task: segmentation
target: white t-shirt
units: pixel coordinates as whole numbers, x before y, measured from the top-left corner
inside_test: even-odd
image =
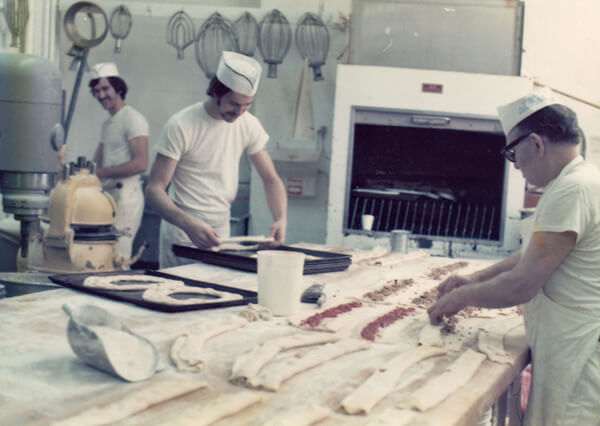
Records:
[[[213,118],[205,110],[204,101],[183,109],[170,118],[163,129],[159,139],[157,152],[178,161],[169,190],[169,195],[176,204],[188,212],[212,224],[228,221],[230,206],[236,195],[238,184],[239,162],[244,151],[249,155],[256,154],[267,145],[268,135],[257,118],[247,111],[231,123]]]
[[[561,232],[572,231],[577,234],[575,246],[552,275],[543,288],[545,295],[553,301],[567,308],[595,312],[600,311],[600,171],[593,165],[583,161],[582,157],[577,157],[563,168],[560,174],[546,186],[544,193],[540,199],[533,217],[532,231]]]
[[[126,105],[115,114],[103,122],[101,130],[101,141],[103,144],[103,167],[109,167],[114,166],[128,162],[133,158],[130,149],[129,140],[139,136],[149,136],[149,128],[148,123],[142,114],[129,105]],[[137,175],[126,179],[139,179],[139,175]]]

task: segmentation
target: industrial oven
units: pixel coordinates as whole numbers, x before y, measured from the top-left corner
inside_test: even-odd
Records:
[[[393,229],[406,229],[424,247],[431,247],[435,241],[490,247],[496,250],[511,250],[519,246],[518,224],[524,198],[525,183],[520,173],[499,154],[506,141],[496,113],[496,106],[513,100],[529,91],[533,85],[530,81],[520,77],[367,66],[341,65],[338,69],[332,151],[327,232],[327,244],[347,246],[349,237],[354,241],[388,236]],[[375,217],[371,231],[364,231],[361,226],[361,217],[365,213]]]

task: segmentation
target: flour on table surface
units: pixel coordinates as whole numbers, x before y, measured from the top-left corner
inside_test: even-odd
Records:
[[[252,405],[258,403],[262,400],[262,396],[259,392],[247,391],[239,391],[237,392],[224,394],[210,401],[206,401],[200,406],[186,410],[168,422],[170,426],[200,426],[209,425],[221,419],[238,413],[246,409]]]
[[[273,417],[262,426],[308,426],[321,421],[332,414],[331,410],[319,404],[305,404],[295,407],[281,409],[274,413]]]
[[[152,406],[200,389],[206,387],[205,381],[193,380],[183,376],[175,379],[167,380],[157,380],[129,390],[128,393],[116,401],[100,405],[96,405],[77,414],[68,418],[52,423],[52,426],[91,426],[108,425],[125,419]]]

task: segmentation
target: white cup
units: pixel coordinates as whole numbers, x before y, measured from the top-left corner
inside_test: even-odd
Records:
[[[363,214],[361,218],[362,229],[365,230],[371,230],[373,225],[374,220],[374,216],[369,214]]]
[[[257,252],[258,304],[268,308],[275,316],[286,316],[291,315],[297,312],[300,306],[301,292],[302,292],[304,261],[305,257],[304,253],[280,250],[263,250]]]

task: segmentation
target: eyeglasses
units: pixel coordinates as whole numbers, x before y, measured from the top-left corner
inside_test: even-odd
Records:
[[[516,139],[501,150],[500,153],[507,160],[514,163],[516,161],[515,152],[514,148],[520,143],[524,140],[529,137],[530,133],[528,133]]]

